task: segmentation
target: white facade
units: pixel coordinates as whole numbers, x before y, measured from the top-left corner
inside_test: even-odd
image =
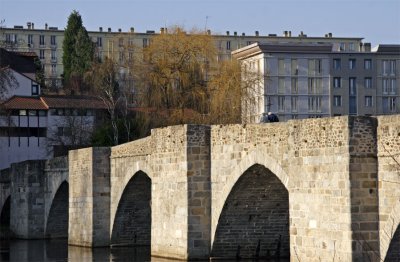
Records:
[[[34,80],[27,76],[16,71],[12,69],[8,69],[14,77],[16,81],[18,84],[14,87],[8,88],[7,93],[5,97],[5,99],[7,99],[13,96],[36,96],[40,95],[40,85]]]

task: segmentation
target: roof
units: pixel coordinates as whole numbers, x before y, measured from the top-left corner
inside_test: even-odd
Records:
[[[308,54],[313,53],[324,54],[328,54],[332,52],[332,44],[322,44],[300,43],[292,43],[288,44],[280,43],[272,44],[268,43],[255,43],[236,50],[231,53],[236,58],[244,58],[252,56],[263,53],[306,53]]]
[[[41,96],[42,101],[49,107],[47,108],[79,108],[100,109],[106,109],[106,108],[104,104],[99,98],[88,96],[70,96],[54,95],[52,96]]]
[[[31,97],[13,96],[2,104],[3,107],[7,109],[23,109],[42,110],[46,110],[48,109],[41,99],[38,97]]]
[[[6,101],[0,105],[7,109],[23,109],[42,110],[46,110],[54,108],[69,108],[102,109],[106,109],[104,103],[99,99],[95,97],[83,96],[47,96],[35,97],[17,96],[13,96]]]
[[[34,55],[29,52],[21,53],[8,51],[2,48],[0,48],[0,66],[3,67],[9,67],[14,70],[20,73],[26,73],[35,74],[36,72],[36,67],[34,61],[34,60],[37,56],[38,55],[32,56]]]
[[[400,55],[400,45],[385,45],[379,44],[375,50],[378,53],[391,53]]]

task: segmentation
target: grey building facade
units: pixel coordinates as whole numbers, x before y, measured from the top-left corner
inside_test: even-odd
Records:
[[[370,44],[359,43],[359,48],[351,50],[332,44],[297,43],[291,44],[284,44],[256,43],[232,52],[232,56],[242,61],[247,67],[263,72],[264,79],[258,88],[259,92],[255,93],[254,103],[243,109],[243,122],[258,123],[263,114],[270,111],[276,113],[282,121],[293,119],[316,118],[331,116],[350,115],[362,115],[366,116],[388,114],[395,114],[400,112],[399,96],[400,92],[399,74],[400,52],[400,45],[380,45],[372,50]]]

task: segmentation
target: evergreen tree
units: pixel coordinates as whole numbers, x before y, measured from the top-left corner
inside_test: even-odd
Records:
[[[64,84],[68,87],[71,83],[72,77],[80,84],[82,83],[81,79],[85,71],[89,69],[94,56],[94,45],[91,40],[82,22],[82,18],[78,12],[74,10],[71,14],[68,19],[67,27],[64,33],[63,51],[64,79]]]

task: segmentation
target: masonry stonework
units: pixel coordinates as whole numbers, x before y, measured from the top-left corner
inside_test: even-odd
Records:
[[[111,148],[88,148],[70,152],[68,169],[62,162],[53,165],[37,162],[23,162],[10,171],[9,180],[16,181],[7,188],[7,177],[0,179],[1,187],[5,189],[1,195],[3,206],[7,199],[11,199],[11,216],[16,217],[13,208],[19,203],[21,220],[12,221],[12,227],[22,236],[32,237],[45,227],[62,228],[49,223],[53,208],[60,215],[59,200],[69,196],[69,216],[68,235],[70,244],[85,246],[106,246],[112,244],[151,244],[152,255],[181,259],[207,258],[211,256],[228,258],[243,257],[290,256],[290,261],[362,261],[399,260],[400,215],[400,116],[376,117],[340,117],[319,119],[295,120],[284,123],[209,126],[185,125],[155,129],[149,137]],[[39,225],[27,228],[25,221],[35,216],[39,209],[42,214]],[[34,192],[38,197],[27,196],[26,192]],[[40,207],[40,199],[44,199],[44,206]],[[68,182],[70,187],[66,193],[65,186]],[[55,176],[49,176],[50,168]],[[42,183],[47,189],[39,189]],[[65,178],[67,168],[69,178]]]
[[[110,148],[86,148],[69,152],[69,213],[68,242],[71,245],[75,245],[92,247],[101,246],[108,246],[110,243],[110,168],[109,162]]]

